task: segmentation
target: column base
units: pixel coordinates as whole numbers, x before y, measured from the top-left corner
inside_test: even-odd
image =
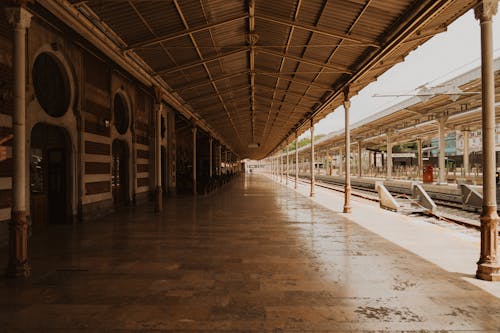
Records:
[[[500,281],[500,267],[497,261],[497,248],[498,234],[497,227],[499,219],[497,212],[497,205],[490,205],[488,206],[483,206],[480,218],[481,226],[481,252],[479,261],[477,262],[478,268],[477,266],[476,278],[489,281]]]
[[[156,187],[155,194],[155,212],[161,212],[163,207],[162,202],[162,191],[161,187]]]
[[[31,274],[31,269],[30,265],[26,262],[22,263],[15,263],[13,264],[9,263],[6,270],[6,276],[9,278],[26,278],[30,276]]]
[[[343,213],[351,213],[352,211],[352,209],[350,205],[351,187],[349,186],[345,186],[345,198],[344,202]]]
[[[310,197],[314,197],[315,196],[315,192],[310,192]]]
[[[482,264],[478,264],[478,268],[476,272],[476,278],[483,280],[490,281],[500,281],[500,268],[497,264],[483,263]]]
[[[31,269],[28,263],[28,247],[27,243],[28,233],[28,225],[26,213],[25,211],[13,211],[9,225],[9,261],[6,270],[6,276],[11,278],[28,277],[31,273]]]

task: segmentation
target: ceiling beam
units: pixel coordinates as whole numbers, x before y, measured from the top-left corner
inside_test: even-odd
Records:
[[[308,117],[303,119],[294,130],[298,131],[306,127],[309,121],[326,109],[329,109],[342,92],[344,88],[360,80],[369,73],[378,63],[386,58],[400,45],[408,38],[410,38],[414,32],[419,30],[444,8],[448,7],[454,0],[429,0],[418,4],[416,9],[411,13],[407,14],[406,20],[402,20],[398,26],[394,27],[392,31],[386,34],[386,40],[381,48],[373,51],[371,55],[367,55],[366,60],[360,64],[358,68],[348,80],[325,100],[322,105],[318,108]]]
[[[179,65],[180,66],[172,67],[158,70],[153,74],[158,75],[167,75],[201,65],[207,64],[208,63],[214,61],[233,55],[249,51],[248,47],[241,48],[231,51],[224,53],[220,53],[214,56],[201,59],[201,60]]]
[[[251,105],[250,106],[251,134],[252,143],[255,142],[255,128],[254,124],[255,114],[255,46],[258,40],[258,36],[255,33],[255,0],[249,0],[248,10],[249,16],[248,29],[248,33],[247,37],[250,50],[249,57],[249,73]]]
[[[208,76],[211,81],[213,80],[212,75],[208,67],[204,57],[199,48],[196,40],[193,35],[193,33],[189,33],[189,37],[192,43],[201,62],[203,62],[203,66]],[[224,102],[222,98],[218,93],[218,88],[213,81],[211,84],[213,88],[217,93],[219,99],[223,106],[229,121],[233,127],[235,133],[241,143],[243,142],[239,133],[231,117],[231,115]],[[174,5],[183,24],[187,30],[189,30],[189,26],[187,21],[177,0],[173,0]]]
[[[308,107],[294,103],[287,102],[285,101],[281,101],[268,96],[258,95],[255,96],[258,98],[264,99],[271,102],[271,107],[272,105],[272,104],[277,103],[280,105],[287,105],[298,108],[310,110]]]
[[[247,74],[248,71],[245,70],[240,72],[214,77],[210,80],[201,80],[188,84],[181,86],[176,87],[172,87],[173,90],[179,92],[200,87],[200,86],[209,85],[215,82],[233,78],[244,74]]]
[[[248,84],[247,84],[239,86],[223,90],[219,90],[218,93],[216,94],[210,93],[212,94],[207,94],[194,97],[190,98],[189,97],[185,97],[186,101],[194,101],[202,99],[206,99],[210,97],[217,97],[217,94],[220,95],[221,96],[227,94],[234,93],[249,88]]]
[[[125,50],[134,50],[142,48],[164,42],[170,41],[184,36],[188,36],[197,33],[212,29],[220,26],[240,20],[246,19],[249,16],[246,14],[244,15],[240,15],[223,21],[207,24],[192,28],[187,29],[181,32],[165,35],[161,36],[135,43],[129,45]]]
[[[370,40],[359,37],[354,37],[347,34],[337,33],[331,31],[325,30],[316,26],[306,24],[295,21],[290,21],[286,20],[276,17],[264,15],[261,14],[257,16],[258,19],[262,19],[267,21],[305,30],[315,33],[321,34],[338,39],[342,39],[356,43],[360,43],[377,48],[381,47],[378,44]]]
[[[270,129],[269,122],[270,122],[271,112],[273,108],[273,104],[272,103],[267,113],[267,117],[261,137],[261,141],[264,140],[264,136],[268,128]],[[291,26],[288,34],[284,52],[286,54],[291,46],[291,42],[293,38],[295,27]],[[297,0],[295,8],[295,12],[293,18],[294,21],[296,21],[299,15],[302,5],[302,0]],[[278,88],[280,81],[279,77],[274,84],[272,100],[274,101],[278,92]],[[285,62],[285,58],[283,56],[280,61],[280,65],[278,71],[278,72],[282,72],[284,67]]]
[[[316,88],[329,91],[336,91],[330,86],[312,82],[305,80],[295,78],[291,78],[274,74],[271,74],[263,72],[258,72],[257,70],[256,74],[270,77],[277,78],[288,81]]]
[[[289,89],[284,89],[272,87],[263,84],[259,84],[255,86],[257,89],[261,88],[266,90],[267,92],[272,91],[273,91],[273,98],[275,98],[276,97],[274,93],[274,92],[279,93],[284,93],[286,97],[286,95],[292,96],[299,97],[303,96],[303,94],[299,92],[293,91],[287,90]],[[310,100],[311,101],[319,102],[322,100],[318,97],[317,97],[309,95],[304,95],[304,99]]]
[[[338,73],[352,74],[353,73],[346,68],[337,66],[330,65],[329,63],[325,63],[320,61],[299,57],[284,53],[263,49],[258,49],[257,52],[275,56],[280,57],[284,57],[298,62],[303,63],[328,69],[333,72]]]

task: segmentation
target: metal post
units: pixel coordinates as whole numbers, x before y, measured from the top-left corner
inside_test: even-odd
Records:
[[[362,142],[360,141],[358,141],[358,175],[361,179],[362,175]]]
[[[155,124],[155,178],[156,182],[155,197],[155,212],[162,212],[162,184],[161,175],[162,177],[161,162],[161,120],[163,108],[163,104],[161,102],[160,97],[158,97],[158,102],[155,106],[155,115],[156,119]]]
[[[344,204],[343,213],[350,213],[352,210],[350,203],[351,191],[351,181],[350,176],[351,172],[350,167],[350,138],[349,115],[350,104],[349,97],[349,90],[348,88],[344,90],[344,98],[345,120],[345,177]]]
[[[283,156],[282,151],[279,157],[279,164],[280,178],[280,182],[283,183]]]
[[[192,169],[193,173],[192,175],[193,179],[193,194],[196,195],[197,193],[197,128],[195,125],[192,129],[193,137],[193,165]]]
[[[286,185],[288,185],[289,168],[289,148],[288,143],[287,141],[286,152]]]
[[[342,145],[339,145],[339,154],[338,158],[339,164],[339,176],[342,177],[343,175],[343,157],[342,152],[343,154],[343,149]]]
[[[195,126],[192,128],[193,138],[193,162],[192,168],[193,188],[193,194],[196,195],[197,193],[197,129]]]
[[[276,173],[275,166],[275,158],[273,155],[270,159],[271,166],[271,170],[272,178],[275,179],[275,171]]]
[[[225,150],[224,167],[224,174],[228,174],[228,151],[226,146]]]
[[[392,178],[393,161],[392,158],[392,149],[393,145],[391,139],[391,134],[387,134],[387,164],[386,162],[387,168],[387,180],[391,180]]]
[[[464,130],[462,131],[463,135],[463,162],[464,176],[468,176],[470,168],[469,163],[469,135],[470,131],[468,130]]]
[[[209,138],[209,175],[211,179],[213,175],[213,138]]]
[[[422,175],[423,169],[423,159],[422,140],[423,139],[419,138],[417,140],[417,145],[418,163],[418,173],[417,178],[423,177],[423,173]]]
[[[445,130],[446,132],[445,126],[447,118],[448,117],[443,117],[438,120],[439,128],[439,166],[438,183],[440,184],[444,184],[446,183],[445,176],[446,165],[445,164]]]
[[[311,119],[310,123],[311,147],[311,157],[310,168],[311,166],[310,176],[311,180],[310,185],[310,195],[312,198],[315,194],[315,179],[314,166],[315,162],[314,141],[314,124],[313,119]]]
[[[482,212],[480,217],[481,225],[481,250],[477,268],[476,277],[483,280],[496,281],[500,280],[500,267],[497,260],[497,248],[498,236],[497,227],[499,219],[497,212],[495,174],[496,170],[495,151],[495,93],[493,59],[493,42],[492,17],[496,14],[498,5],[498,0],[483,0],[475,9],[475,17],[480,20],[481,30],[481,49],[482,93],[482,131],[483,153],[483,203]]]
[[[8,22],[14,27],[14,31],[13,80],[14,110],[13,117],[13,131],[14,137],[12,151],[13,164],[11,221],[9,223],[9,259],[6,274],[10,277],[29,277],[31,270],[28,260],[28,226],[26,208],[26,167],[27,163],[26,144],[26,98],[25,94],[26,88],[26,30],[30,25],[32,14],[22,6],[5,9]]]
[[[294,188],[297,189],[298,185],[298,175],[299,171],[298,166],[299,163],[298,158],[299,158],[298,153],[298,135],[296,131],[295,138],[296,138],[295,143],[295,183]]]

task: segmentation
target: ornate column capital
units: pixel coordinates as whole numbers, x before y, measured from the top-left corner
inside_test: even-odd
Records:
[[[161,103],[156,103],[155,102],[154,107],[155,112],[160,112],[160,114],[163,110],[163,104]]]
[[[8,7],[5,9],[6,17],[8,21],[14,28],[21,29],[26,29],[30,27],[31,19],[33,15],[25,8],[22,6],[16,6],[14,7]]]
[[[486,21],[491,21],[492,17],[497,14],[498,6],[498,0],[483,0],[474,8],[475,18],[477,19],[481,22]]]

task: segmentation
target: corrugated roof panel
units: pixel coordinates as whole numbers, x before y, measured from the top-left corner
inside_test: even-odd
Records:
[[[340,91],[332,92],[330,87],[341,87],[355,76],[350,88],[353,95],[388,69],[421,44],[426,38],[416,38],[421,31],[427,32],[437,31],[476,4],[479,0],[453,0],[440,10],[441,2],[406,0],[303,0],[299,9],[297,0],[268,1],[256,0],[255,32],[259,35],[255,56],[255,91],[260,95],[254,121],[256,138],[251,137],[250,103],[248,97],[250,93],[250,51],[235,53],[241,47],[248,48],[249,18],[245,17],[207,29],[198,30],[194,36],[201,58],[188,35],[173,1],[132,1],[133,7],[128,3],[91,0],[76,8],[89,8],[136,52],[154,71],[183,67],[182,71],[168,72],[162,75],[170,86],[178,89],[178,93],[200,114],[229,141],[239,141],[227,116],[229,112],[242,140],[265,140],[266,150],[259,150],[263,155],[276,146],[293,127],[311,115],[307,112],[336,95],[329,108],[316,115],[315,119],[322,118],[343,101]],[[248,14],[249,1],[231,0],[177,0],[189,28],[198,28]],[[394,30],[411,17],[421,4],[431,8],[426,23],[414,28],[408,37],[414,41],[395,46],[382,45],[378,48],[366,45],[370,43],[385,43]],[[224,109],[209,79],[216,79],[215,84],[226,104]],[[282,57],[292,29],[293,33],[287,57]],[[231,54],[224,57],[202,64],[202,59],[212,58],[222,54]],[[335,72],[342,67],[353,71],[352,75]],[[341,40],[333,35],[348,35],[339,47]],[[163,38],[178,34],[178,38],[167,40]],[[242,147],[241,156],[251,153]],[[220,79],[242,71],[241,75]],[[323,64],[331,57],[328,68]],[[363,42],[356,47],[354,39]],[[293,21],[298,8],[298,21]],[[309,44],[322,46],[304,48]],[[274,98],[272,104],[264,98]],[[159,46],[162,41],[166,52]],[[152,43],[142,49],[141,45]],[[143,15],[144,23],[138,15]]]
[[[159,46],[152,46],[147,48],[141,49],[136,52],[152,69],[156,71],[156,70],[163,69],[165,66],[170,67],[174,66],[176,64],[166,55],[165,51]]]
[[[287,19],[292,19],[296,9],[296,1],[277,1],[259,0],[255,0],[256,5],[255,8],[257,15],[260,13],[279,17]]]
[[[134,1],[133,4],[139,12],[145,19],[150,27],[152,28],[155,35],[160,36],[166,35],[184,30],[184,26],[174,6],[172,1],[160,1],[156,2],[150,1]]]
[[[246,5],[246,1],[234,0],[201,0],[205,14],[207,17],[209,22],[218,22],[226,20],[235,16],[248,13],[248,9]]]
[[[299,11],[298,21],[307,24],[312,25],[316,25],[317,23],[323,8],[326,3],[326,0],[309,0],[307,1],[303,1]]]

